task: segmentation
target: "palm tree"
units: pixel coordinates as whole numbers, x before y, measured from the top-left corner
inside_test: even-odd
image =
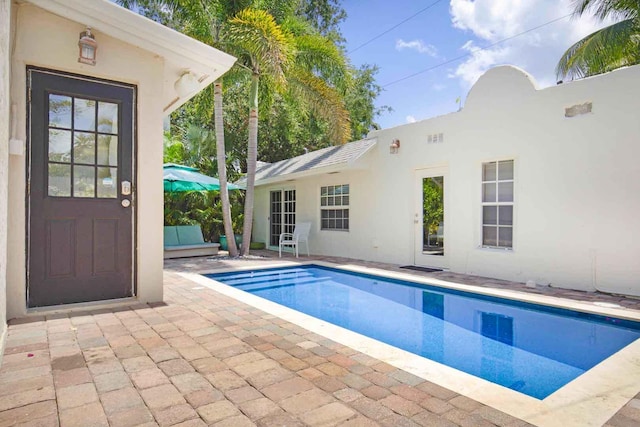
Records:
[[[187,34],[237,57],[238,61],[229,74],[237,76],[243,71],[250,73],[250,105],[248,126],[247,169],[242,255],[248,255],[251,239],[258,138],[258,102],[260,98],[268,104],[274,92],[285,94],[300,103],[300,108],[306,108],[323,118],[328,120],[333,141],[343,143],[348,140],[350,133],[349,114],[345,108],[339,89],[344,89],[347,84],[347,67],[343,52],[328,38],[321,35],[307,23],[292,16],[298,4],[297,0],[256,0],[205,2],[182,0],[119,0],[121,4],[130,7],[134,4],[152,8],[158,14],[163,13],[159,5],[173,10],[184,24],[180,30]],[[222,83],[218,80],[214,85],[214,109],[218,162],[225,231],[228,237],[233,235],[229,213],[228,194],[226,190],[226,163],[224,157],[224,132],[222,124]],[[227,238],[230,254],[234,257],[235,243],[233,238]],[[257,7],[245,7],[252,4]]]
[[[179,0],[118,0],[121,5],[128,8],[135,6],[150,8],[156,15],[162,13],[162,8],[167,8],[180,16],[187,25],[181,30],[186,34],[212,46],[219,45],[219,21],[226,19],[225,14],[230,12],[223,3],[214,3]],[[223,218],[223,225],[227,239],[228,251],[230,256],[234,257],[238,256],[238,250],[235,241],[231,215],[231,206],[228,192],[226,164],[226,155],[224,133],[222,77],[215,81],[213,94],[214,102],[214,124],[216,140],[216,157],[220,187],[220,195]],[[212,10],[212,6],[217,6],[216,10]]]
[[[326,82],[333,81],[338,85],[346,74],[346,66],[343,55],[328,39],[312,31],[309,25],[289,16],[280,25],[267,10],[247,8],[231,19],[223,37],[230,53],[238,57],[238,62],[251,73],[251,79],[245,207],[241,255],[248,255],[251,238],[257,154],[258,107],[260,82],[264,80],[263,91],[267,96],[273,91],[282,93],[286,92],[307,103],[309,108],[320,116],[330,119],[335,141],[339,143],[345,143],[350,134],[348,115],[338,91]]]
[[[620,19],[618,22],[597,31],[587,36],[570,47],[562,56],[556,68],[556,73],[559,79],[566,77],[575,78],[581,78],[610,71],[621,67],[640,63],[640,0],[578,0],[574,13],[581,16],[588,11],[593,11],[598,18],[602,20],[609,18]]]

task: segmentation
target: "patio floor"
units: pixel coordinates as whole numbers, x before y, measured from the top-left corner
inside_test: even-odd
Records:
[[[251,265],[265,266],[281,260],[266,252],[259,252],[269,258],[250,260],[238,260],[199,258],[165,261],[165,303],[133,306],[11,320],[0,375],[0,426],[185,426],[410,426],[521,426],[527,423],[259,310],[196,284],[176,274]],[[396,266],[325,257],[310,257],[330,262],[355,264],[476,285],[540,293],[578,300],[611,302],[636,310],[640,309],[640,300],[599,294],[544,288],[530,289],[521,284],[444,272],[428,273],[400,270]],[[609,426],[640,426],[640,398],[639,394],[608,421]]]

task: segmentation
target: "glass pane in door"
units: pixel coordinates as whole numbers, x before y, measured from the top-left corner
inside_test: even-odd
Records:
[[[279,238],[281,233],[293,233],[295,227],[296,203],[296,195],[295,190],[278,190],[270,192],[270,236],[269,234],[270,246],[279,246]]]
[[[296,202],[295,195],[295,190],[285,190],[284,193],[284,203],[283,232],[289,233],[293,233],[295,226],[295,213],[296,211],[295,206]]]
[[[271,191],[270,194],[270,246],[278,246],[279,242],[279,237],[282,232],[282,191]]]
[[[423,253],[429,255],[444,256],[444,176],[436,176],[423,178],[422,187],[423,199]]]

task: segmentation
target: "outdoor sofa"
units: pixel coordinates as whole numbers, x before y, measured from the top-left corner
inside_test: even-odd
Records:
[[[164,259],[200,256],[217,255],[220,243],[209,243],[204,241],[200,225],[184,225],[180,226],[164,226]]]

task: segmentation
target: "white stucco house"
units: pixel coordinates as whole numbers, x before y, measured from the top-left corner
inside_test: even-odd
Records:
[[[233,65],[235,58],[105,0],[9,0],[0,2],[0,352],[7,319],[34,313],[122,301],[162,301],[163,236],[163,189],[162,184],[163,118],[227,71]]]
[[[365,140],[324,149],[262,167],[257,172],[254,237],[276,250],[280,231],[291,231],[295,223],[312,222],[309,245],[312,253],[443,269],[462,273],[583,290],[640,295],[640,109],[640,65],[602,75],[539,90],[529,74],[508,65],[488,70],[471,89],[462,111],[371,133]],[[423,193],[426,187],[439,194],[440,205],[425,208]]]

